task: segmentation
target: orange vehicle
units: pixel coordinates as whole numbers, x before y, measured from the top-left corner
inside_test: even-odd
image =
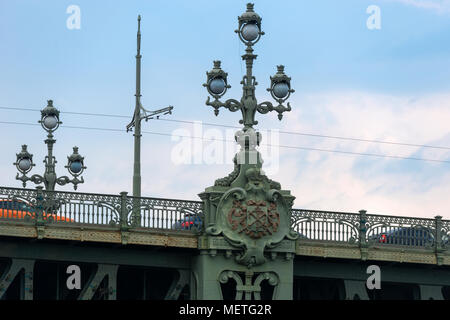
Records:
[[[13,200],[9,199],[0,199],[0,218],[13,219],[24,219],[28,216],[29,218],[34,219],[35,217],[35,208],[30,204],[22,200],[14,199]],[[64,217],[61,217],[55,214],[48,214],[45,212],[43,212],[43,219],[46,220],[49,216],[55,221],[61,221],[74,222],[73,219],[68,219]]]

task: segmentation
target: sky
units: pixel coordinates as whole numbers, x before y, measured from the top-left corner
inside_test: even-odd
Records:
[[[245,11],[246,1],[177,0],[123,1],[0,0],[0,127],[1,133],[0,186],[22,187],[13,164],[22,144],[27,144],[35,164],[31,174],[43,174],[46,134],[40,126],[11,124],[6,122],[36,123],[41,118],[38,111],[13,110],[6,108],[43,109],[50,98],[61,112],[62,125],[55,133],[56,171],[58,175],[69,175],[64,167],[74,145],[85,158],[84,184],[78,186],[78,192],[118,194],[122,191],[132,192],[133,156],[133,134],[117,131],[69,128],[76,127],[124,129],[131,119],[134,107],[137,15],[141,14],[142,105],[152,111],[172,104],[174,112],[163,119],[195,121],[195,125],[183,122],[154,120],[142,123],[143,130],[159,134],[144,133],[142,139],[142,196],[199,200],[198,194],[232,171],[231,160],[237,148],[232,144],[210,142],[210,138],[232,140],[235,129],[204,124],[239,126],[240,112],[233,113],[222,108],[218,116],[205,103],[208,93],[202,85],[215,60],[221,60],[231,86],[223,99],[241,99],[241,81],[246,66],[241,57],[245,48],[236,35],[237,17]],[[279,122],[275,113],[257,114],[258,126],[268,147],[262,146],[265,173],[296,197],[294,208],[356,212],[364,208],[368,213],[424,217],[442,216],[450,220],[450,0],[357,0],[277,1],[255,0],[255,10],[262,18],[262,30],[266,33],[255,46],[254,74],[258,82],[256,93],[258,102],[273,101],[266,89],[279,64],[283,64],[295,91],[288,100],[292,108]],[[379,10],[379,29],[367,27],[374,12],[366,9],[375,5]],[[301,135],[306,134],[403,143],[399,145]],[[73,5],[80,9],[79,28],[72,28],[74,11],[68,10]],[[126,117],[76,115],[69,112],[122,115]],[[381,157],[330,152],[325,150],[393,156]],[[57,190],[72,191],[72,185],[58,186]],[[438,161],[408,160],[394,157],[429,159]]]

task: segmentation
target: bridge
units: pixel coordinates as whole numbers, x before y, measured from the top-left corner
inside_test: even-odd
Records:
[[[290,227],[297,235],[295,241],[283,240],[278,246],[264,250],[267,267],[237,265],[233,258],[238,250],[224,236],[208,237],[205,231],[208,227],[204,201],[195,201],[127,196],[126,192],[116,195],[53,191],[46,191],[39,187],[32,189],[0,187],[0,299],[83,299],[204,299],[205,285],[201,283],[202,272],[208,273],[199,257],[210,259],[223,255],[223,263],[235,266],[213,276],[217,278],[218,296],[207,297],[222,299],[450,299],[450,221],[438,216],[433,219],[370,214],[363,210],[357,213],[292,209],[290,213]],[[368,267],[374,265],[380,267],[381,289],[367,289],[366,282],[369,276]],[[67,288],[68,266],[79,266],[81,273],[80,289]],[[282,272],[275,276],[271,261],[281,263]],[[279,276],[285,272],[290,274],[286,281]]]
[[[261,17],[254,11],[254,4],[248,2],[246,11],[238,17],[238,28],[234,31],[246,48],[242,57],[247,70],[242,79],[242,96],[221,101],[231,86],[220,61],[213,61],[213,68],[206,73],[207,104],[217,116],[221,108],[242,114],[242,128],[235,133],[235,140],[241,146],[233,159],[234,169],[228,176],[217,179],[199,194],[200,201],[140,197],[140,121],[160,112],[170,112],[171,107],[152,113],[142,107],[140,100],[140,16],[138,22],[136,66],[136,106],[133,120],[127,128],[135,130],[135,158],[133,178],[133,197],[124,192],[115,195],[54,191],[56,186],[71,183],[76,187],[83,182],[84,159],[75,147],[66,167],[73,178],[56,176],[53,152],[54,132],[61,122],[51,99],[41,113],[41,125],[48,133],[44,175],[27,176],[34,164],[25,144],[17,156],[16,167],[21,174],[16,177],[26,186],[27,181],[46,186],[33,189],[0,187],[0,300],[147,300],[157,299],[178,300],[313,300],[450,299],[450,221],[437,216],[433,219],[379,215],[362,210],[358,213],[293,209],[295,196],[264,174],[262,157],[258,150],[262,137],[255,127],[257,114],[276,113],[279,120],[293,108],[287,100],[294,92],[284,66],[278,65],[267,90],[273,100],[258,102],[255,94],[257,82],[253,72],[253,64],[257,56],[253,48],[264,34]]]

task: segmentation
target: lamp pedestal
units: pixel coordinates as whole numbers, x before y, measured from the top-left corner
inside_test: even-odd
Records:
[[[262,293],[266,299],[292,299],[293,265],[293,258],[295,254],[295,241],[298,235],[290,229],[291,211],[294,198],[288,190],[281,190],[280,184],[269,179],[262,171],[262,158],[256,148],[262,137],[252,127],[236,132],[235,138],[242,148],[234,157],[235,169],[228,177],[216,180],[215,185],[205,189],[199,196],[204,201],[204,233],[199,239],[200,255],[195,259],[194,268],[198,275],[198,284],[197,299],[222,299],[223,295],[229,293],[219,289],[231,279],[236,282],[235,299],[260,299]],[[266,279],[269,286],[261,286]]]

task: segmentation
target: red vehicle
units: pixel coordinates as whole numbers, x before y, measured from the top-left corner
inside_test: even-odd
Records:
[[[198,215],[187,213],[184,217],[173,224],[172,229],[179,230],[189,230],[193,228],[194,227],[198,229],[201,229],[202,224],[202,220],[201,219]]]
[[[32,205],[22,200],[12,199],[14,200],[8,199],[0,199],[0,218],[11,219],[25,219],[27,216],[34,220],[36,210]],[[51,216],[54,221],[62,221],[73,222],[73,219],[68,219],[64,217],[61,217],[55,214],[47,214],[44,210],[43,215],[44,220]]]

